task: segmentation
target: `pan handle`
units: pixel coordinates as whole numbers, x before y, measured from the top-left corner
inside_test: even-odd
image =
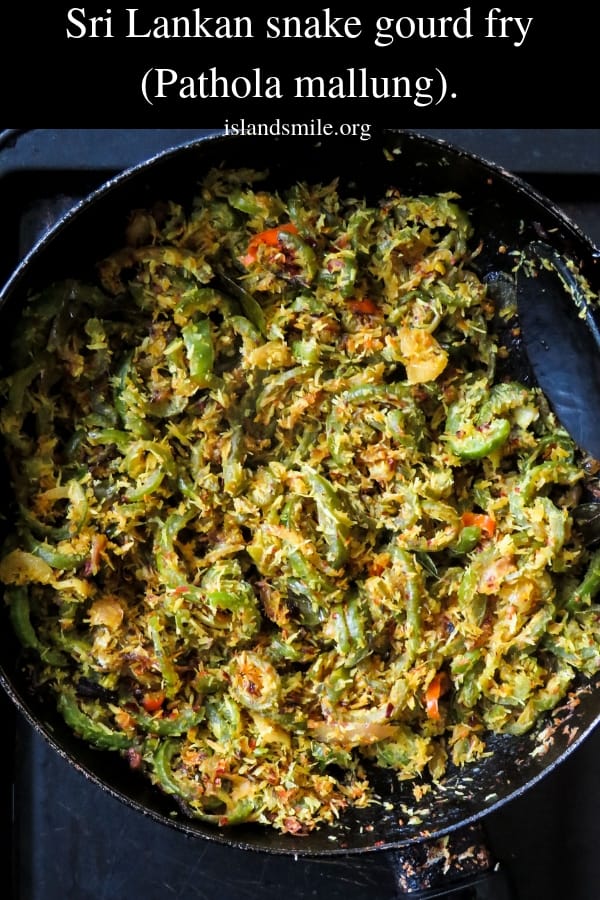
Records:
[[[453,900],[516,900],[516,895],[506,872],[494,858],[486,845],[486,839],[482,826],[477,823],[465,826],[435,841],[427,841],[394,850],[390,855],[396,883],[399,890],[398,897],[405,897],[414,900],[431,900],[442,897],[449,897]]]

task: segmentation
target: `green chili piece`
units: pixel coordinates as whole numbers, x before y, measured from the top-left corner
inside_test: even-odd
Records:
[[[555,571],[561,571],[565,569],[565,564],[560,553],[567,538],[567,522],[570,515],[566,509],[559,509],[549,497],[542,497],[537,500],[538,505],[543,508],[548,525],[547,532],[547,543],[553,552],[554,558],[552,562],[552,569]]]
[[[243,577],[238,561],[220,561],[205,571],[200,583],[200,595],[209,609],[206,621],[211,626],[217,628],[221,627],[227,630],[233,643],[247,641],[257,633],[261,625],[261,618],[255,593],[250,584]],[[223,610],[231,612],[232,616],[224,620],[221,625],[214,614]]]
[[[59,551],[46,542],[40,542],[29,536],[25,541],[27,548],[35,555],[42,559],[54,568],[58,570],[73,570],[78,568],[83,565],[88,557],[88,554],[70,554]]]
[[[57,628],[51,635],[54,642],[71,657],[71,660],[76,660],[79,664],[83,663],[87,666],[89,664],[93,664],[92,644],[78,637],[76,629],[68,629],[62,630]]]
[[[402,406],[414,407],[415,403],[409,385],[402,382],[374,384],[370,383],[361,384],[349,389],[342,394],[342,399],[349,403],[362,402],[367,402],[372,400],[388,402],[395,404],[398,403]]]
[[[481,536],[481,529],[477,526],[464,526],[460,532],[457,541],[450,548],[452,553],[460,555],[468,553],[472,551],[476,547],[480,540]]]
[[[216,672],[201,670],[194,679],[193,684],[196,690],[204,696],[222,691],[226,685],[224,673],[220,671]]]
[[[343,406],[335,404],[326,419],[326,425],[327,445],[333,460],[339,467],[345,467],[351,464],[353,457],[352,444],[347,427],[347,414]]]
[[[240,301],[244,314],[260,333],[265,336],[267,332],[266,320],[262,308],[258,302],[249,292],[244,289],[240,294]]]
[[[338,652],[344,659],[344,665],[348,667],[354,666],[369,653],[368,641],[366,634],[366,612],[360,603],[359,598],[355,596],[333,607],[330,616],[331,629],[336,643]]]
[[[71,479],[67,484],[67,494],[69,501],[69,507],[67,515],[69,522],[69,531],[71,535],[78,534],[87,522],[89,517],[89,506],[86,494],[80,482],[76,479]]]
[[[317,259],[314,251],[299,234],[287,231],[281,231],[278,236],[278,241],[287,257],[291,257],[291,264],[295,268],[299,269],[298,275],[294,275],[305,285],[309,285],[314,279],[317,273]],[[289,267],[290,263],[286,259],[285,265]]]
[[[201,786],[191,781],[185,785],[175,777],[172,768],[172,762],[174,755],[180,751],[180,745],[178,741],[172,740],[163,740],[159,745],[152,758],[151,762],[154,776],[160,786],[166,793],[180,797],[189,802],[197,801],[201,793]]]
[[[266,336],[267,330],[265,315],[260,304],[248,290],[228,276],[222,268],[217,266],[219,276],[227,287],[239,301],[244,314],[257,329],[261,335]]]
[[[597,550],[591,557],[587,570],[583,579],[577,587],[570,594],[564,604],[564,608],[571,612],[577,612],[592,602],[597,594],[600,590],[600,550]]]
[[[243,466],[246,458],[244,433],[241,424],[232,424],[231,435],[227,452],[224,457],[222,466],[223,478],[223,488],[226,493],[232,496],[237,496],[243,489],[247,480]]]
[[[174,545],[178,534],[196,514],[196,510],[191,510],[185,514],[173,513],[158,527],[155,538],[155,558],[157,571],[166,587],[171,588],[187,584],[188,576],[180,560]]]
[[[229,316],[227,321],[238,335],[242,338],[245,350],[252,350],[259,346],[264,342],[260,332],[247,317],[239,315]]]
[[[526,468],[531,468],[536,460],[547,455],[551,455],[555,448],[565,451],[567,455],[565,460],[564,452],[560,453],[560,460],[572,464],[576,448],[574,443],[570,437],[566,432],[557,431],[537,439],[535,448],[526,461]]]
[[[308,626],[312,626],[324,621],[327,615],[327,609],[325,598],[332,588],[331,582],[315,567],[299,549],[295,548],[288,553],[287,562],[293,577],[287,577],[287,586],[300,613],[301,621]]]
[[[290,309],[295,312],[310,312],[311,314],[320,315],[327,313],[330,308],[325,299],[318,297],[313,293],[306,290],[297,295],[291,304]]]
[[[31,399],[28,393],[31,385],[49,363],[49,356],[43,352],[36,361],[17,371],[7,379],[8,387],[8,396],[0,413],[0,419],[4,439],[17,450],[26,455],[30,455],[32,447],[32,441],[23,428],[24,419],[31,408]]]
[[[481,422],[487,422],[496,417],[504,416],[513,410],[517,417],[522,416],[525,409],[531,401],[531,393],[522,385],[516,382],[502,382],[493,386],[490,390],[488,399],[482,405],[477,419]]]
[[[234,593],[223,591],[212,591],[206,595],[206,601],[213,610],[228,610],[234,613],[234,622],[227,625],[227,629],[231,631],[232,638],[238,634],[242,641],[247,641],[259,631],[261,624],[261,618],[252,588],[244,582],[240,582],[238,591]],[[214,618],[210,624],[216,625]]]
[[[221,826],[232,826],[247,822],[252,820],[256,811],[257,802],[253,797],[240,798],[232,807],[228,807],[223,815],[218,816],[218,821]]]
[[[242,721],[239,707],[233,698],[227,695],[223,695],[212,697],[205,703],[207,722],[217,741],[225,744],[230,742],[240,735],[242,728]]]
[[[115,408],[126,431],[131,433],[135,437],[148,438],[152,437],[150,428],[139,408],[139,391],[135,382],[133,367],[133,351],[126,355],[117,371],[114,383],[113,399]]]
[[[447,414],[446,427],[448,445],[453,453],[463,459],[476,460],[489,456],[504,446],[511,432],[511,423],[506,414],[516,409],[515,417],[522,417],[524,426],[530,423],[530,416],[526,413],[524,405],[530,398],[529,392],[517,383],[497,384],[486,393],[483,383],[479,382],[466,387],[464,395],[449,406]]]
[[[468,670],[465,675],[457,695],[458,702],[469,709],[475,707],[482,693],[481,676],[481,664],[476,661],[473,667]]]
[[[95,720],[80,707],[75,690],[63,685],[57,701],[58,709],[67,724],[84,740],[100,749],[115,750],[123,750],[132,746],[133,740],[126,733],[114,731],[102,722]]]
[[[409,385],[399,382],[390,383],[368,383],[360,384],[342,392],[335,398],[326,420],[326,431],[328,446],[333,459],[342,469],[352,463],[354,453],[350,436],[349,422],[359,419],[359,414],[353,407],[358,404],[389,404],[392,408],[387,412],[380,425],[374,420],[374,426],[392,432],[395,439],[407,446],[417,446],[423,437],[425,419],[423,413],[416,405]]]
[[[327,559],[334,568],[340,568],[348,558],[348,537],[353,523],[342,506],[338,493],[331,483],[317,472],[308,466],[303,466],[302,471],[308,483],[311,493],[316,504],[319,527],[322,532],[328,546]]]
[[[318,274],[318,282],[329,289],[339,292],[342,297],[349,298],[353,294],[358,273],[358,269],[355,252],[351,250],[343,250],[338,252],[327,254],[323,259],[323,267]]]
[[[150,634],[156,658],[163,680],[167,697],[172,698],[175,696],[181,685],[181,680],[168,653],[162,636],[164,632],[164,624],[157,613],[149,616],[148,625]]]
[[[545,636],[549,623],[553,620],[555,613],[555,605],[551,603],[544,606],[535,613],[514,639],[512,652],[516,654],[523,651],[530,652],[532,648],[537,647],[539,643]]]
[[[265,379],[261,389],[256,399],[256,410],[268,410],[268,417],[265,421],[270,421],[275,413],[275,406],[294,385],[305,383],[307,378],[314,372],[313,367],[303,366],[294,366],[293,368],[274,374],[269,374]]]
[[[61,517],[65,524],[57,526],[49,525],[39,519],[23,504],[19,504],[20,513],[22,520],[30,531],[43,537],[49,537],[57,541],[66,540],[80,533],[82,529],[87,523],[89,516],[89,506],[85,491],[77,478],[72,478],[64,485],[49,489],[45,494],[49,511],[55,503],[67,500],[69,501],[66,514],[62,513]]]
[[[265,214],[265,206],[258,201],[255,194],[252,190],[247,190],[243,191],[238,188],[232,190],[228,195],[227,199],[229,204],[233,207],[250,216],[260,216]]]
[[[315,741],[311,741],[310,750],[312,756],[318,764],[321,770],[325,770],[328,765],[341,766],[348,769],[352,763],[352,754],[348,751],[338,748],[331,747],[325,744]]]
[[[152,716],[140,710],[130,713],[143,731],[163,737],[170,736],[179,736],[184,734],[203,720],[205,716],[204,708],[195,709],[190,706],[186,706],[174,715],[165,717]]]
[[[294,341],[291,348],[295,359],[300,363],[308,366],[317,364],[320,358],[321,352],[318,342],[315,338],[308,338],[310,339]]]
[[[165,472],[161,468],[157,468],[147,473],[137,481],[136,486],[128,489],[125,495],[128,501],[133,502],[141,500],[157,490],[161,484],[165,476]]]
[[[305,626],[312,628],[324,622],[327,616],[327,612],[323,601],[314,594],[303,579],[290,577],[286,581],[287,591],[287,598],[290,604],[298,616],[299,621]]]
[[[185,326],[181,332],[185,347],[188,362],[188,366],[191,379],[200,387],[207,387],[210,383],[215,357],[211,331],[211,324],[209,319],[202,319]]]
[[[133,476],[137,475],[141,466],[143,465],[144,455],[148,454],[154,457],[160,467],[170,476],[175,476],[177,471],[170,448],[156,441],[135,440],[129,444],[123,460],[122,467],[129,474]]]
[[[387,434],[395,440],[404,444],[414,443],[414,438],[411,427],[407,429],[405,413],[402,409],[392,408],[385,414],[385,429]]]
[[[290,551],[288,558],[289,567],[296,578],[290,581],[290,586],[298,591],[298,586],[301,585],[301,593],[316,604],[317,606],[321,606],[321,601],[317,598],[316,594],[326,589],[328,585],[328,581],[316,567],[309,561],[305,555],[298,550],[295,549]]]
[[[300,466],[305,462],[306,458],[310,456],[318,435],[318,428],[308,423],[303,432],[299,437],[293,450],[285,458],[284,462],[290,469],[294,469]]]
[[[239,312],[239,307],[236,301],[222,292],[212,287],[201,287],[194,285],[185,290],[175,308],[177,315],[189,318],[195,318],[198,314],[207,316],[215,310],[228,317]]]
[[[477,627],[481,625],[487,609],[487,598],[477,590],[481,573],[481,561],[479,557],[466,569],[461,579],[458,591],[458,599],[459,607],[469,623]]]
[[[268,649],[269,657],[277,662],[281,660],[288,660],[294,662],[298,662],[302,661],[302,653],[289,641],[275,635],[270,642]]]
[[[349,672],[349,668],[345,666],[340,666],[333,669],[324,680],[325,693],[330,703],[335,704],[340,700],[352,680]]]
[[[39,650],[41,645],[37,635],[32,625],[30,617],[30,608],[29,593],[27,588],[23,586],[12,586],[5,588],[5,599],[9,604],[10,616],[13,627],[20,641],[23,646],[32,649]]]
[[[468,422],[465,427],[448,436],[448,444],[452,452],[463,459],[476,460],[488,456],[505,444],[509,436],[511,428],[509,420],[504,419],[496,419],[482,426],[476,426]]]
[[[519,487],[520,498],[523,504],[528,505],[539,491],[547,484],[562,484],[571,485],[582,479],[583,471],[572,463],[556,461],[547,461],[527,470],[520,482]]]
[[[415,560],[411,553],[394,545],[391,550],[394,563],[399,569],[404,580],[403,591],[405,606],[406,636],[406,654],[409,661],[414,660],[419,651],[422,629],[421,606],[423,591],[421,579]]]
[[[18,638],[23,647],[36,651],[44,663],[53,666],[61,667],[65,665],[67,660],[64,654],[50,646],[45,645],[39,638],[31,622],[31,614],[29,592],[26,586],[11,586],[4,589],[5,598],[9,605],[9,611],[11,623]]]
[[[351,651],[352,646],[345,615],[344,605],[340,603],[332,608],[328,625],[336,644],[338,653],[344,657]]]
[[[467,650],[453,657],[450,664],[450,669],[453,675],[464,675],[482,658],[483,652],[480,648],[478,648],[471,650]]]
[[[132,440],[132,436],[129,432],[113,428],[103,428],[101,429],[92,429],[85,434],[85,439],[93,446],[104,444],[115,444],[120,451],[126,451]]]

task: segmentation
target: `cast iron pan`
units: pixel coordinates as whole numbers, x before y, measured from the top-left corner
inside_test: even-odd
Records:
[[[269,171],[268,187],[282,189],[298,180],[325,182],[339,177],[341,191],[377,201],[392,184],[407,193],[459,192],[462,205],[471,211],[476,233],[486,239],[477,263],[478,272],[500,293],[514,291],[514,257],[509,253],[540,239],[575,262],[597,292],[599,285],[598,254],[593,245],[552,203],[516,177],[464,151],[414,133],[386,130],[365,141],[345,139],[210,137],[171,150],[113,179],[63,218],[24,260],[0,295],[0,361],[3,357],[16,313],[25,294],[55,278],[91,276],[96,261],[122,244],[128,212],[164,198],[188,203],[200,178],[211,166],[248,167]],[[21,665],[21,654],[4,611],[0,609],[0,679],[6,691],[36,730],[67,760],[100,787],[148,817],[193,836],[242,848],[297,856],[345,854],[376,850],[396,851],[396,858],[412,854],[404,873],[415,867],[415,878],[401,881],[405,889],[418,890],[430,883],[422,872],[432,869],[430,847],[444,847],[447,835],[473,844],[470,828],[488,813],[526,790],[563,760],[594,728],[600,717],[600,677],[576,685],[570,697],[540,723],[536,731],[525,736],[494,738],[488,744],[493,753],[472,766],[449,770],[442,787],[431,791],[417,804],[409,784],[401,784],[392,772],[373,771],[372,781],[382,802],[344,815],[337,827],[324,827],[308,836],[285,835],[252,824],[219,831],[205,823],[185,818],[172,799],[153,788],[116,755],[89,748],[72,734],[47,700],[31,691]],[[516,341],[512,345],[507,371],[514,377],[532,381],[524,348]],[[459,874],[469,868],[459,852]],[[441,885],[451,886],[452,858],[449,873]],[[452,854],[446,846],[444,871]]]

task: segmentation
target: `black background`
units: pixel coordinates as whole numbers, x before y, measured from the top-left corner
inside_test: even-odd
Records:
[[[189,15],[197,5],[203,16],[250,15],[255,26],[252,40],[169,40],[124,38],[121,23],[126,4],[78,0],[88,17],[112,11],[114,38],[66,39],[67,11],[72,5],[61,3],[28,4],[19,0],[7,0],[0,18],[0,106],[5,124],[20,126],[111,126],[170,127],[188,123],[221,128],[226,118],[305,120],[318,115],[344,122],[353,119],[402,128],[409,122],[418,127],[461,126],[507,127],[519,123],[530,127],[585,126],[594,121],[596,84],[596,30],[592,25],[590,8],[580,2],[540,7],[512,0],[498,4],[499,15],[535,16],[523,46],[514,48],[512,39],[485,39],[483,17],[492,4],[456,2],[394,3],[378,0],[376,4],[304,3],[288,7],[282,4],[196,3],[169,2],[141,4],[140,23],[154,16]],[[372,75],[419,75],[440,67],[457,99],[446,99],[437,106],[416,107],[411,99],[306,101],[293,98],[291,89],[282,100],[179,99],[174,93],[150,106],[144,100],[139,86],[143,72],[152,67],[171,67],[181,75],[196,75],[215,65],[220,74],[232,76],[260,66],[265,73],[278,74],[287,85],[294,75],[343,73],[348,66],[367,67]],[[472,39],[397,40],[389,48],[376,48],[373,43],[374,24],[378,16],[461,16],[470,4],[475,35]],[[316,15],[326,8],[341,16],[359,15],[365,30],[360,39],[265,40],[264,23],[268,15]]]

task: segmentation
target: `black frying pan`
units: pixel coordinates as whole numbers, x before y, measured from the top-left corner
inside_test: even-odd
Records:
[[[385,131],[369,139],[251,138],[211,137],[175,149],[118,176],[66,215],[20,265],[0,296],[0,361],[21,299],[28,291],[61,277],[83,277],[92,273],[95,262],[121,244],[129,211],[160,199],[189,200],[198,180],[213,165],[269,169],[269,186],[283,188],[297,180],[320,182],[339,177],[342,189],[376,200],[393,184],[406,193],[457,190],[462,205],[471,211],[476,233],[487,239],[476,266],[492,287],[510,283],[514,258],[499,248],[518,249],[540,239],[577,262],[595,290],[599,287],[597,252],[589,240],[549,201],[513,175],[442,142],[407,132]],[[469,767],[449,771],[442,790],[434,790],[416,804],[409,784],[401,785],[392,772],[374,771],[372,781],[384,804],[347,812],[337,828],[325,827],[308,836],[285,835],[250,824],[220,831],[200,821],[185,819],[171,798],[155,790],[117,756],[91,749],[74,737],[48,701],[31,691],[20,665],[20,649],[6,620],[0,628],[0,682],[32,725],[67,759],[102,788],[153,819],[191,835],[243,848],[297,855],[336,855],[380,849],[424,850],[432,839],[459,833],[531,786],[563,760],[596,725],[600,716],[600,678],[577,685],[571,698],[543,720],[532,735],[491,739],[492,755]],[[531,378],[524,350],[516,343],[507,365],[516,378]]]

